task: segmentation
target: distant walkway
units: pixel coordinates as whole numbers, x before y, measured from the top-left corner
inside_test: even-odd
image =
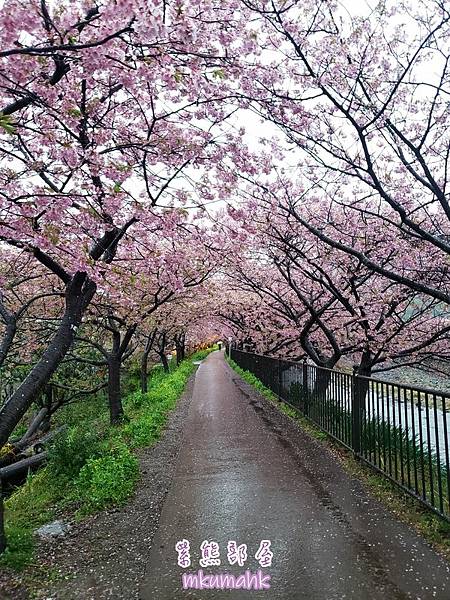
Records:
[[[175,600],[184,598],[241,600],[254,597],[278,600],[329,600],[450,599],[450,573],[448,564],[408,527],[397,521],[374,500],[368,497],[360,483],[348,476],[321,445],[293,427],[287,433],[276,423],[274,413],[227,365],[221,352],[214,352],[199,368],[184,432],[184,439],[174,477],[163,507],[159,528],[154,538],[140,595],[142,600]],[[270,591],[180,589],[183,572],[196,573],[200,569],[206,574],[258,572],[271,576]],[[221,565],[202,568],[199,564],[201,544],[205,539],[219,544]],[[231,540],[248,546],[248,557],[243,566],[228,564],[227,543]],[[191,566],[184,569],[177,564],[176,542],[184,539],[190,542]],[[272,566],[262,568],[255,556],[262,540],[271,540]],[[264,551],[259,559],[264,562]]]

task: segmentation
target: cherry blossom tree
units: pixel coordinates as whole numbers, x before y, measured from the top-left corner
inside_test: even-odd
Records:
[[[389,369],[413,360],[417,363],[435,356],[448,356],[449,323],[438,301],[378,275],[354,257],[340,253],[306,231],[290,214],[283,211],[274,216],[268,190],[262,189],[258,198],[258,211],[254,206],[252,197],[253,234],[249,235],[244,250],[241,243],[240,259],[233,257],[228,269],[229,276],[239,283],[244,292],[257,295],[268,313],[274,313],[290,323],[290,327],[284,326],[285,353],[294,352],[298,357],[305,354],[321,367],[332,368],[345,357],[352,361],[360,375],[370,375],[375,370]],[[239,228],[241,215],[232,211],[233,218],[228,225],[229,230]],[[284,199],[280,191],[273,199],[280,205]]]
[[[145,231],[163,223],[164,235],[170,239],[180,206],[202,195],[202,201],[229,192],[215,175],[214,164],[222,161],[226,147],[231,148],[230,161],[238,149],[232,130],[221,140],[219,127],[229,115],[222,100],[230,95],[239,70],[236,66],[244,48],[257,47],[250,37],[237,35],[247,27],[246,15],[231,2],[217,6],[213,1],[200,9],[196,2],[168,5],[135,1],[103,2],[88,9],[85,2],[58,3],[6,1],[1,15],[0,92],[3,134],[0,155],[1,204],[0,241],[27,252],[60,280],[65,290],[65,304],[56,333],[28,375],[0,412],[0,444],[4,443],[38,391],[45,385],[65,356],[100,282],[112,274],[118,248],[146,236]]]
[[[215,267],[214,258],[209,246],[210,234],[187,221],[185,213],[180,212],[176,221],[172,218],[174,230],[169,238],[160,234],[166,230],[158,228],[118,251],[113,272],[109,274],[108,280],[99,285],[97,295],[87,312],[84,324],[76,338],[80,343],[76,351],[82,350],[79,358],[97,367],[106,367],[108,374],[108,397],[112,424],[120,422],[123,416],[121,397],[121,365],[133,354],[139,344],[135,334],[138,330],[145,335],[145,346],[143,350],[142,379],[146,379],[147,359],[153,344],[158,342],[160,356],[166,368],[165,351],[167,343],[172,342],[174,337],[168,335],[170,330],[179,336],[183,334],[186,321],[180,321],[179,301],[188,294],[192,294],[210,275]],[[97,358],[82,358],[84,350],[90,346],[96,350]]]
[[[347,11],[338,2],[257,2],[243,0],[244,5],[251,9],[260,26],[259,41],[268,58],[256,77],[254,72],[246,87],[246,96],[252,98],[254,111],[275,125],[283,134],[285,180],[282,184],[291,186],[295,205],[285,206],[304,228],[334,248],[350,255],[381,276],[448,304],[450,298],[448,286],[449,221],[448,182],[449,130],[448,126],[449,40],[450,15],[447,4],[439,0],[426,0],[422,2],[384,2],[366,14]],[[371,228],[378,230],[386,243],[369,245],[364,233]],[[311,199],[307,206],[301,206],[301,199]]]
[[[237,11],[236,1],[198,3],[194,1],[173,4],[135,0],[88,2],[84,1],[49,3],[44,0],[5,0],[0,17],[0,244],[25,252],[59,281],[65,298],[54,333],[24,379],[0,410],[0,447],[4,445],[20,420],[66,357],[90,303],[105,281],[113,280],[120,251],[140,242],[143,255],[147,232],[159,227],[164,238],[170,240],[179,223],[180,206],[209,202],[230,193],[213,166],[225,159],[238,162],[246,155],[238,134],[231,129],[221,136],[230,112],[223,99],[235,95],[234,82],[240,76],[239,61],[257,45],[252,37],[239,34],[249,27],[245,11]]]

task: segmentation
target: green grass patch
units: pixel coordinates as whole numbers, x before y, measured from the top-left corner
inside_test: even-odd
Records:
[[[450,561],[450,523],[441,518],[408,494],[404,492],[391,481],[373,471],[370,467],[362,461],[356,460],[351,452],[341,445],[325,432],[304,417],[294,408],[279,399],[272,391],[267,388],[251,373],[242,369],[232,360],[227,358],[228,363],[238,375],[274,404],[281,411],[296,422],[300,428],[312,437],[326,444],[335,459],[339,461],[346,472],[353,477],[358,478],[370,494],[376,498],[386,509],[395,514],[398,519],[412,526],[431,544]]]
[[[165,426],[169,413],[174,407],[195,367],[193,363],[204,359],[212,350],[208,349],[196,353],[166,374],[161,368],[153,369],[149,377],[148,392],[144,394],[139,390],[139,379],[136,373],[130,374],[125,386],[127,391],[123,401],[126,418],[121,426],[109,426],[109,412],[105,397],[100,395],[66,407],[57,416],[57,425],[64,424],[68,427],[58,436],[49,452],[49,460],[47,466],[29,477],[24,485],[17,489],[5,502],[5,519],[8,548],[0,558],[0,564],[21,571],[33,558],[34,546],[33,531],[40,526],[57,518],[80,518],[103,509],[123,505],[131,496],[139,478],[139,465],[134,449],[149,446],[159,438]]]
[[[8,566],[16,570],[20,570],[28,564],[32,557],[34,547],[33,530],[41,525],[54,519],[56,514],[55,508],[62,499],[66,486],[59,487],[56,481],[52,478],[46,468],[29,477],[24,485],[19,488],[5,503],[5,527],[8,543],[8,547],[0,559],[0,565]]]
[[[133,492],[139,476],[139,466],[137,458],[124,443],[116,443],[113,448],[105,448],[105,452],[98,457],[88,459],[80,471],[75,483],[75,489],[81,505],[77,512],[79,516],[100,510],[107,507],[124,504]]]

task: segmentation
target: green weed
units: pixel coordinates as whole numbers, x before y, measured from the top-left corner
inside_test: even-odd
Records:
[[[107,454],[96,458],[89,459],[81,469],[78,477],[75,482],[75,492],[80,505],[78,514],[83,515],[115,505],[123,505],[132,493],[139,476],[139,465],[136,457],[124,443],[117,443],[113,449]]]

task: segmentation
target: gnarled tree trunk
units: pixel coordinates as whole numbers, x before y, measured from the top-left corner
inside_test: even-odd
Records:
[[[17,389],[0,410],[0,448],[5,444],[16,426],[37,396],[61,363],[73,342],[76,331],[80,324],[85,310],[95,293],[96,289],[95,283],[90,280],[85,273],[78,272],[71,279],[66,288],[65,299],[66,303],[64,315],[56,332],[40,359]]]

